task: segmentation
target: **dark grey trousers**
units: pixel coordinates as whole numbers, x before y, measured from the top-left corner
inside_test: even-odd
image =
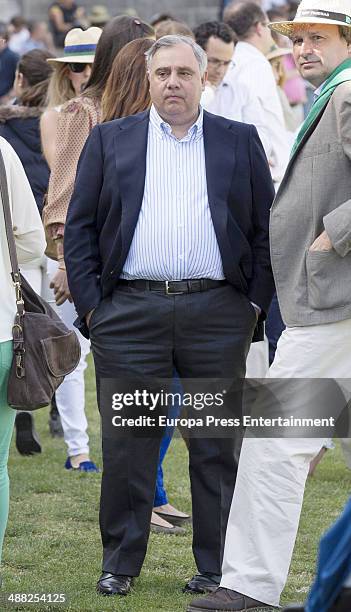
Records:
[[[187,378],[243,378],[245,374],[245,363],[256,321],[254,309],[247,298],[230,285],[201,292],[174,296],[126,287],[117,287],[112,295],[102,301],[93,314],[90,325],[90,333],[98,386],[102,378],[143,376],[167,378],[171,379],[175,367],[185,384]],[[103,439],[103,469],[100,510],[100,524],[103,547],[103,571],[124,575],[138,576],[146,553],[155,487],[160,438],[129,438]],[[193,525],[193,553],[199,571],[220,574],[226,529],[236,476],[238,456],[241,440],[233,438],[191,438],[189,442],[189,464],[191,484]]]

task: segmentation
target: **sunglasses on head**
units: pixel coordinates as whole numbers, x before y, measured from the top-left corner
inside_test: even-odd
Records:
[[[74,73],[82,73],[85,69],[87,65],[91,65],[87,63],[69,63],[68,65],[70,70]]]

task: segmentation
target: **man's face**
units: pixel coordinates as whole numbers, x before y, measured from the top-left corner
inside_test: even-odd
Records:
[[[302,77],[309,81],[314,87],[319,87],[335,69],[339,65],[351,55],[351,47],[344,38],[341,38],[337,25],[317,24],[309,24],[303,27],[297,25],[291,37],[293,44],[293,52],[295,61],[298,69]]]
[[[206,47],[206,51],[208,59],[208,81],[214,86],[218,86],[223,79],[231,63],[234,50],[234,43],[232,42],[227,43],[220,39],[212,35],[208,40]]]
[[[157,51],[151,62],[149,77],[151,99],[161,117],[165,119],[170,125],[178,125],[185,124],[197,114],[200,100],[207,74],[201,77],[198,63],[191,47],[184,42],[172,47],[163,47]]]

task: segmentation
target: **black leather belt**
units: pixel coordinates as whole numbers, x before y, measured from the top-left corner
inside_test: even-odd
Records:
[[[137,279],[139,280],[132,280],[120,279],[117,285],[132,287],[141,290],[145,290],[161,292],[167,295],[176,295],[204,291],[220,287],[229,283],[225,280],[216,280],[203,278],[205,279],[194,279],[175,281],[160,281]]]

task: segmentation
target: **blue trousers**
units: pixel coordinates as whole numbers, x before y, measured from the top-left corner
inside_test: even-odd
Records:
[[[168,503],[168,499],[164,484],[162,463],[167,452],[174,433],[174,427],[168,426],[166,429],[161,442],[159,460],[157,470],[156,488],[155,491],[154,508]],[[177,373],[175,371],[172,389],[172,393],[182,393],[182,387]],[[176,404],[170,408],[168,416],[172,419],[179,416],[181,409],[181,404]]]

